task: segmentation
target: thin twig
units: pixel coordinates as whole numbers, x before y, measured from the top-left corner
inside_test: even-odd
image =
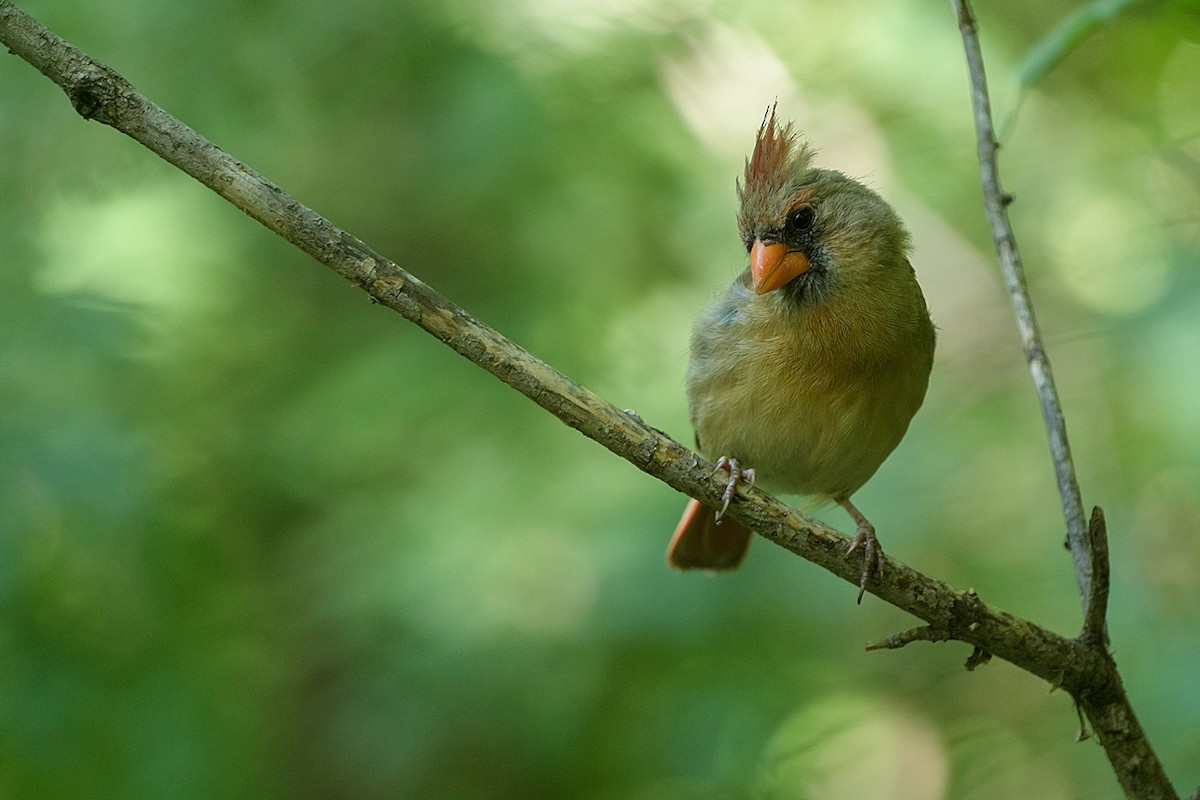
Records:
[[[992,654],[983,648],[976,646],[964,664],[964,668],[968,671],[973,671],[979,667],[985,665],[990,662],[992,658]]]
[[[1046,427],[1067,529],[1067,540],[1074,560],[1076,576],[1082,602],[1086,602],[1091,581],[1091,561],[1088,551],[1082,499],[1076,478],[1063,415],[1057,394],[1050,365],[1034,313],[1014,232],[1008,220],[1007,207],[1013,199],[1001,186],[997,161],[998,144],[993,126],[985,72],[975,22],[966,0],[954,0],[963,40],[971,85],[984,203],[1025,353],[1040,402]]]
[[[1078,724],[1078,731],[1076,741],[1081,742],[1091,738],[1091,734],[1087,731],[1086,720],[1083,710],[1079,703],[1075,703],[1075,709],[1077,714]]]
[[[946,641],[952,638],[948,630],[936,629],[929,625],[923,625],[893,634],[883,639],[873,641],[867,644],[865,649],[871,651],[885,649],[900,649],[915,641],[922,641],[939,642]]]
[[[975,21],[967,0],[953,0],[968,65],[985,207],[1033,380],[1041,403],[1067,527],[1067,541],[1072,554],[1086,620],[1085,637],[1092,652],[1113,663],[1103,641],[1103,617],[1107,602],[1107,586],[1093,594],[1093,569],[1099,569],[1084,524],[1082,501],[1074,470],[1063,417],[1049,363],[1036,322],[1015,237],[1007,216],[1007,207],[1013,200],[1001,187],[997,162],[998,143],[994,132],[985,72]],[[1128,798],[1178,798],[1133,711],[1114,665],[1112,684],[1104,694],[1081,696],[1071,690],[1066,675],[1060,684],[1072,694],[1092,725]],[[1102,514],[1096,527],[1097,534],[1104,533]],[[1102,555],[1107,585],[1107,551]]]

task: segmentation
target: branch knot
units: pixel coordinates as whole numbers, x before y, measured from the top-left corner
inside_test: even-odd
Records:
[[[93,61],[87,61],[75,72],[71,74],[69,85],[64,89],[74,109],[85,119],[98,121],[104,124],[112,125],[117,118],[115,107],[122,94],[121,85],[126,85],[122,79],[105,67]]]

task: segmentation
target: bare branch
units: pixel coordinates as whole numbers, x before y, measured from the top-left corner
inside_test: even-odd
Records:
[[[353,236],[340,229],[152,103],[115,72],[71,46],[5,0],[0,0],[0,40],[62,87],[81,114],[121,130],[213,190],[368,293],[375,302],[391,308],[591,438],[672,487],[717,507],[726,482],[713,476],[713,466],[678,443],[572,381],[475,318]],[[996,653],[1050,681],[1065,671],[1064,684],[1081,693],[1095,692],[1109,682],[1108,667],[1089,648],[980,602],[973,591],[959,592],[888,557],[881,576],[870,584],[872,593],[963,640]],[[728,514],[776,543],[857,586],[861,564],[847,556],[847,537],[786,505],[756,488],[740,492]]]
[[[1108,560],[1103,514],[1094,512],[1091,538],[1083,524],[1083,505],[1072,462],[1065,425],[1050,366],[1035,318],[1016,241],[1006,211],[1013,198],[1001,189],[997,161],[998,144],[994,132],[985,73],[975,20],[967,0],[953,0],[968,64],[985,207],[1031,373],[1041,404],[1067,526],[1067,541],[1072,554],[1086,618],[1082,640],[1094,654],[1111,664],[1113,680],[1105,693],[1081,697],[1072,690],[1066,675],[1060,684],[1074,696],[1091,723],[1128,798],[1178,798],[1135,715],[1104,642],[1104,620],[1108,590]],[[1097,542],[1102,553],[1092,552]]]
[[[713,477],[713,466],[677,442],[572,381],[469,314],[353,236],[341,230],[153,104],[116,73],[70,45],[5,0],[0,0],[0,41],[63,88],[80,114],[118,129],[190,175],[369,294],[372,300],[396,311],[586,435],[673,488],[716,506],[726,483]],[[1107,749],[1120,732],[1144,744],[1112,661],[1103,650],[1069,639],[983,603],[972,590],[958,591],[889,557],[878,579],[871,582],[870,592],[927,622],[929,628],[973,645],[980,652],[993,653],[1038,676],[1064,688],[1080,701]],[[848,538],[755,488],[739,494],[727,513],[765,537],[857,586],[861,563],[846,556]],[[1139,753],[1132,749],[1110,757],[1115,767],[1136,776],[1162,771],[1146,744],[1147,762],[1139,771],[1132,761]],[[1144,797],[1174,797],[1164,792]]]
[[[998,256],[1014,310],[1019,333],[1041,405],[1066,523],[1068,544],[1074,560],[1076,576],[1082,600],[1087,601],[1091,579],[1091,562],[1088,553],[1082,501],[1069,448],[1065,424],[1050,365],[1034,313],[1015,236],[1008,219],[1007,206],[1014,200],[1001,186],[997,161],[998,144],[993,126],[985,72],[975,22],[966,0],[954,0],[964,44],[971,86],[984,202]]]

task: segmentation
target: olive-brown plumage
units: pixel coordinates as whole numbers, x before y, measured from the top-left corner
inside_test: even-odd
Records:
[[[690,415],[702,453],[731,460],[731,488],[747,470],[771,491],[808,495],[843,505],[857,522],[855,545],[865,550],[862,586],[882,561],[872,526],[850,502],[850,496],[869,479],[901,440],[924,398],[933,359],[936,334],[909,259],[910,238],[893,209],[872,190],[841,173],[812,167],[812,150],[794,135],[791,125],[779,126],[773,108],[762,126],[739,188],[738,227],[751,264],[716,302],[702,311],[694,327],[687,381]],[[668,563],[679,568],[733,569],[741,562],[750,532],[731,520],[718,524],[713,513],[692,500],[668,549]]]

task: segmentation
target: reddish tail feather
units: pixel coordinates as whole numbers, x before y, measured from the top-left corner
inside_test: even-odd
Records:
[[[678,524],[667,550],[667,562],[671,567],[682,570],[698,569],[715,570],[732,570],[737,568],[744,558],[752,533],[750,529],[731,519],[724,519],[718,524],[715,519],[715,510],[693,499],[688,504]]]

